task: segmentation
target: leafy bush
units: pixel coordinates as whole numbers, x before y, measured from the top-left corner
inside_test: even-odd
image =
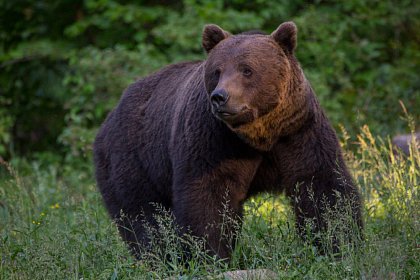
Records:
[[[132,51],[128,50],[122,46],[111,49],[102,50],[92,47],[86,48],[81,51],[75,52],[69,55],[69,63],[70,71],[64,76],[64,84],[70,91],[70,95],[63,105],[67,113],[65,117],[66,124],[59,138],[60,143],[69,148],[67,152],[67,157],[85,157],[90,154],[91,146],[97,128],[117,102],[123,89],[141,75],[144,75],[156,69],[164,64],[164,58],[160,56],[151,54],[151,49],[146,46],[139,45],[137,49]]]
[[[244,1],[202,0],[129,2],[122,0],[33,1],[27,0],[13,4],[9,1],[0,1],[0,69],[0,117],[0,154],[9,158],[14,154],[31,156],[33,151],[57,151],[68,158],[87,155],[97,127],[116,103],[124,88],[136,78],[146,75],[164,65],[178,61],[205,58],[200,44],[202,27],[205,23],[213,22],[234,33],[252,29],[260,29],[269,33],[283,21],[294,20],[299,27],[299,43],[297,55],[322,104],[335,125],[342,123],[352,134],[363,124],[368,123],[374,133],[393,134],[405,132],[404,122],[397,116],[402,114],[397,101],[402,101],[415,118],[420,118],[420,81],[417,74],[420,70],[419,34],[420,22],[420,4],[414,1],[392,1],[388,2],[356,0],[348,1]]]

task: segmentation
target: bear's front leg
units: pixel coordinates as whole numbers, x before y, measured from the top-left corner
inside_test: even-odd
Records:
[[[217,255],[219,258],[229,260],[235,244],[235,240],[241,225],[242,209],[242,204],[247,196],[248,189],[260,162],[260,159],[231,159],[221,161],[215,166],[204,166],[203,162],[197,162],[193,165],[195,174],[191,174],[191,166],[185,165],[177,169],[179,173],[174,175],[173,196],[173,211],[176,222],[182,228],[182,232],[190,233],[195,236],[200,237],[204,237],[210,254]]]
[[[305,240],[310,235],[315,244],[324,253],[326,246],[331,246],[332,252],[338,252],[341,243],[353,242],[360,237],[363,225],[362,221],[360,196],[357,189],[354,185],[350,176],[345,168],[336,170],[325,170],[317,173],[312,176],[296,180],[295,189],[288,193],[291,198],[295,213],[298,232]]]
[[[319,245],[327,245],[323,241],[330,240],[335,252],[339,247],[340,243],[352,242],[361,235],[361,231],[363,227],[361,212],[361,200],[359,192],[352,179],[343,158],[339,142],[334,130],[315,100],[312,108],[314,116],[306,121],[305,125],[297,133],[281,139],[273,149],[273,153],[276,157],[278,171],[281,176],[281,185],[285,190],[293,205],[295,214],[298,231],[303,237],[307,237],[308,230],[314,234],[315,242]]]

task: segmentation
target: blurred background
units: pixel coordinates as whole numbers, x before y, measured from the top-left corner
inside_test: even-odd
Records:
[[[193,0],[175,1],[73,0],[0,0],[0,156],[7,160],[23,158],[52,162],[70,161],[90,163],[91,145],[98,127],[117,102],[125,87],[136,79],[150,73],[167,64],[188,60],[205,59],[201,44],[201,34],[204,23],[215,23],[234,34],[255,28],[271,33],[283,21],[294,20],[299,29],[297,56],[321,103],[335,127],[342,124],[353,138],[363,124],[368,124],[373,134],[385,136],[408,132],[408,126],[403,117],[402,102],[412,116],[418,120],[420,116],[420,1],[367,1],[359,0],[337,1],[271,1],[267,0],[249,1],[244,0],[222,1]]]

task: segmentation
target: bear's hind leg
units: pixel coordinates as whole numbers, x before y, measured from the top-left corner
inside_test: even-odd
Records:
[[[169,205],[163,204],[163,201],[159,201],[155,199],[155,201],[139,201],[137,205],[143,205],[137,209],[121,208],[119,214],[113,217],[122,238],[127,244],[131,252],[137,259],[141,259],[143,254],[152,248],[156,244],[152,244],[152,240],[158,238],[160,233],[156,219],[157,215],[162,217],[169,209]]]
[[[114,183],[109,188],[112,192],[104,192],[104,200],[110,214],[117,226],[122,239],[126,242],[130,250],[136,258],[140,259],[143,253],[150,249],[151,245],[151,235],[156,233],[157,224],[155,219],[156,215],[161,215],[163,211],[167,211],[171,206],[170,201],[161,195],[156,191],[156,187],[148,178],[145,172],[139,172],[142,170],[137,170],[136,176],[118,176],[117,179],[110,181]]]

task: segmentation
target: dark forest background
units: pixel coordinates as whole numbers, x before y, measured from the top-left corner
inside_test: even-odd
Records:
[[[281,22],[294,20],[299,28],[297,55],[322,104],[334,125],[342,124],[353,136],[363,124],[368,124],[373,133],[384,136],[407,132],[408,125],[401,117],[403,113],[400,100],[415,119],[420,117],[420,1],[271,1],[267,0],[251,1],[240,0],[228,1],[186,0],[182,1],[62,0],[38,1],[20,0],[16,1],[0,1],[0,156],[6,159],[16,157],[84,160],[90,153],[92,141],[98,127],[108,113],[116,104],[124,88],[136,79],[170,63],[206,58],[201,47],[201,34],[204,23],[215,23],[234,33],[256,28],[271,33]]]

